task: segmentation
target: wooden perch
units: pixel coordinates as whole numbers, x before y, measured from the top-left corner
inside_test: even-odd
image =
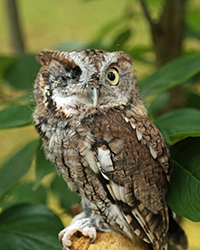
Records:
[[[150,250],[150,246],[143,242],[135,244],[130,240],[122,235],[118,234],[110,233],[103,233],[99,232],[95,241],[94,244],[91,244],[91,239],[87,237],[81,235],[79,236],[78,234],[74,235],[71,239],[72,243],[72,246],[68,249],[73,250]],[[65,250],[64,247],[63,250]]]

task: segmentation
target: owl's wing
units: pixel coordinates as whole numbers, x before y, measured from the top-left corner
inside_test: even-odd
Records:
[[[145,241],[152,244],[155,249],[164,249],[165,245],[166,236],[168,228],[168,215],[167,206],[165,202],[165,198],[171,173],[171,167],[169,151],[164,139],[159,131],[147,117],[127,115],[115,112],[110,112],[99,121],[100,125],[95,127],[94,134],[96,138],[96,142],[93,148],[97,160],[102,182],[111,201],[119,206],[124,213],[127,221],[137,235]]]

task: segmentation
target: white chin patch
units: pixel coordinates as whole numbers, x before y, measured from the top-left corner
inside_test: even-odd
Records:
[[[86,97],[75,95],[71,96],[65,97],[56,96],[53,96],[53,101],[56,102],[56,105],[59,110],[59,108],[70,109],[76,109],[77,111],[77,107],[81,105],[82,107],[85,104],[87,107],[92,106],[93,106],[92,100]]]

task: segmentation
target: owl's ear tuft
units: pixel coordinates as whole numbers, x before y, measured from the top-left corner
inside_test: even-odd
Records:
[[[52,54],[51,51],[41,51],[41,52],[37,54],[36,58],[39,63],[43,66],[44,65],[49,65],[50,62],[52,58]]]
[[[45,51],[41,51],[36,57],[37,61],[43,66],[44,65],[49,65],[49,63],[50,63],[52,59],[59,61],[63,61],[65,58],[65,53],[63,51],[51,50],[47,50]]]

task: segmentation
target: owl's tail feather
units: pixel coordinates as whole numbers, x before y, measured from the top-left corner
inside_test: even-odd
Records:
[[[129,224],[133,230],[136,235],[146,243],[152,246],[151,250],[166,250],[168,249],[166,239],[166,235],[164,236],[162,231],[163,227],[161,226],[160,225],[159,215],[154,215],[152,212],[148,211],[144,220],[144,215],[139,210],[135,209],[133,209],[130,214],[125,212],[126,217]],[[148,223],[146,221],[147,219]]]
[[[188,246],[188,240],[186,235],[184,231],[180,226],[175,220],[173,217],[173,215],[171,209],[169,209],[169,224],[168,239],[170,243],[176,246],[178,250],[187,250]]]

